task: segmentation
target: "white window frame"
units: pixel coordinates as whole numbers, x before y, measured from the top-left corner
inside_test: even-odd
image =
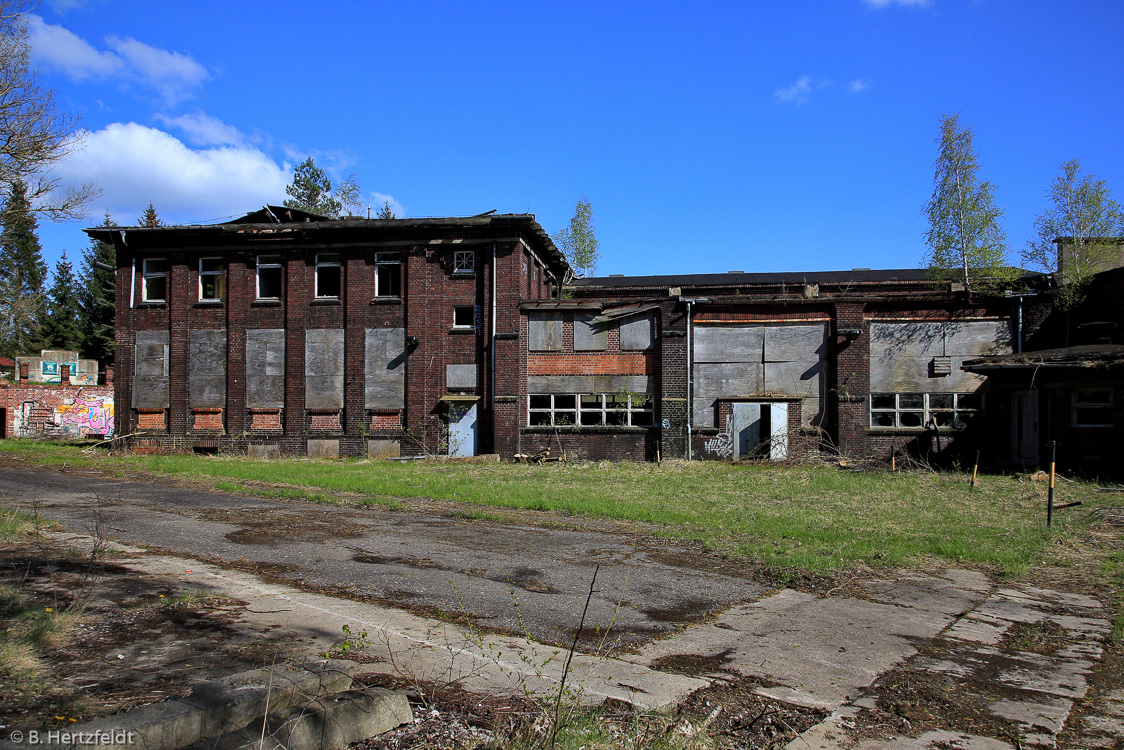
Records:
[[[375,257],[375,296],[385,298],[400,298],[402,294],[402,267],[401,256],[396,253],[377,253]],[[385,294],[381,292],[383,274],[394,274],[391,278],[396,278],[397,292],[390,294]],[[393,287],[396,283],[388,281],[387,284]]]
[[[918,431],[927,430],[931,420],[944,415],[949,416],[945,424],[938,424],[937,429],[958,430],[965,429],[968,425],[963,417],[978,417],[984,410],[984,394],[976,393],[871,393],[868,400],[868,424],[873,429],[911,430]],[[919,425],[903,424],[902,415],[918,415],[921,421]],[[878,424],[875,420],[889,415],[893,415],[893,424]],[[888,399],[893,398],[893,406],[875,405],[875,399]],[[951,405],[947,406],[933,402],[948,399]],[[969,405],[971,400],[978,399],[978,406]]]
[[[342,254],[338,253],[322,253],[315,256],[314,292],[317,299],[340,299],[342,295],[343,283]],[[329,295],[321,294],[320,287],[320,270],[328,268],[336,268],[338,276],[338,293]]]
[[[561,426],[585,428],[602,427],[637,427],[648,428],[654,426],[654,396],[650,394],[597,393],[593,394],[531,394],[528,400],[527,426]],[[548,417],[549,422],[532,420],[535,414]],[[560,406],[557,399],[565,399]]]
[[[1113,397],[1113,390],[1109,388],[1082,388],[1073,390],[1071,394],[1071,426],[1083,428],[1109,428],[1114,426]],[[1081,415],[1086,415],[1092,412],[1101,412],[1108,411],[1108,421],[1089,421]],[[1103,399],[1098,401],[1089,399],[1093,394],[1104,395]]]
[[[453,307],[453,323],[452,328],[460,330],[470,330],[475,328],[476,309],[475,306],[469,305],[458,305]],[[470,322],[467,324],[458,324],[457,319],[457,310],[469,310]]]
[[[162,257],[142,258],[142,301],[149,302],[166,302],[166,298],[168,294],[168,272],[167,259]],[[164,296],[158,297],[149,297],[149,279],[162,278],[164,283]],[[164,263],[163,269],[159,271],[149,271],[149,264]]]
[[[256,295],[256,299],[261,300],[280,300],[280,296],[283,286],[283,267],[282,256],[278,255],[258,255],[256,261],[255,277]],[[261,278],[260,274],[263,269],[268,270],[277,270],[278,282],[278,296],[263,296],[261,288]]]
[[[475,273],[475,252],[468,250],[455,250],[453,256],[453,274],[470,274]]]
[[[198,283],[199,300],[203,302],[222,302],[225,296],[225,265],[222,257],[199,257],[199,285]],[[206,278],[217,277],[216,287],[217,295],[212,297],[204,297],[205,284],[204,279]],[[204,271],[204,263],[207,261],[217,261],[219,266],[218,270],[212,270]]]

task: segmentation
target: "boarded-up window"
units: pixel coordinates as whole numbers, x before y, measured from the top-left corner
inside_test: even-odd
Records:
[[[562,319],[559,313],[532,312],[528,314],[529,330],[529,351],[551,351],[560,350],[562,345]]]
[[[193,408],[224,408],[226,397],[226,330],[195,329],[190,331],[189,340],[189,405]]]
[[[305,357],[305,391],[306,408],[312,410],[337,410],[343,408],[344,342],[344,331],[340,329],[311,329],[306,332]]]
[[[654,317],[649,315],[631,317],[623,320],[620,324],[620,350],[625,351],[644,351],[652,348],[654,340]]]
[[[285,329],[251,329],[246,332],[246,383],[247,395],[246,404],[248,408],[280,408],[284,407],[285,357]]]
[[[870,391],[876,393],[973,392],[983,384],[984,376],[963,371],[960,366],[965,359],[986,355],[1010,353],[1012,349],[1011,323],[1005,320],[922,321],[873,321],[870,325]],[[938,369],[934,365],[937,358],[948,364]]]
[[[379,410],[404,409],[406,347],[405,346],[405,330],[401,328],[385,328],[381,329],[367,329],[365,333],[365,405],[367,409]]]
[[[446,387],[454,389],[468,389],[475,388],[477,384],[477,366],[474,364],[446,364]]]
[[[169,331],[137,331],[134,360],[133,408],[169,408]]]
[[[594,315],[590,313],[576,313],[574,319],[574,351],[602,351],[607,348],[608,336],[608,327],[604,321],[596,321]]]

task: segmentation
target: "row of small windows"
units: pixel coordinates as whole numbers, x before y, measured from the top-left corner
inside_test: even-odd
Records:
[[[342,256],[336,252],[315,255],[315,297],[322,299],[339,299],[342,288]],[[281,300],[284,259],[279,255],[258,255],[256,261],[256,298],[260,300]],[[377,297],[401,297],[401,259],[397,253],[379,253],[374,255],[375,293]],[[224,259],[217,257],[199,258],[199,285],[198,294],[201,301],[221,301],[226,296]],[[147,302],[166,302],[168,266],[166,258],[147,258],[142,261],[143,290],[142,299]],[[453,274],[472,274],[475,270],[475,253],[471,251],[455,251],[453,257]]]
[[[584,427],[613,426],[650,427],[654,425],[653,398],[647,394],[616,393],[612,394],[550,394],[530,395],[528,422],[529,426],[580,426]]]
[[[870,425],[874,427],[895,428],[924,428],[929,427],[961,429],[967,426],[981,414],[983,406],[982,394],[977,393],[883,393],[870,395]]]

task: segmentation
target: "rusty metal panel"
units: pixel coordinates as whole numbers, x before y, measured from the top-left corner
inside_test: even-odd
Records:
[[[591,313],[578,313],[574,317],[574,351],[601,351],[606,350],[608,341],[608,326],[606,321],[595,320],[595,315]]]
[[[226,399],[226,380],[227,340],[226,331],[222,329],[194,329],[189,332],[188,356],[189,404],[191,408],[224,408]]]
[[[382,328],[365,330],[365,405],[367,409],[403,409],[405,398],[405,375],[406,349],[404,328]]]
[[[579,394],[620,393],[624,392],[649,394],[654,393],[653,379],[648,376],[596,375],[581,375],[577,376],[528,376],[528,392],[534,394]]]
[[[132,404],[134,408],[169,408],[169,331],[137,331],[136,336]]]
[[[631,317],[621,322],[620,327],[620,350],[625,351],[644,351],[652,348],[654,341],[654,316],[649,314]]]
[[[528,346],[530,351],[553,351],[560,350],[562,345],[562,314],[556,313],[530,312],[528,316],[529,330],[529,341]]]
[[[1011,324],[1007,319],[968,321],[884,321],[870,323],[870,390],[875,393],[884,392],[974,392],[985,382],[984,376],[962,371],[960,366],[964,360],[983,355],[1011,353],[1012,344]],[[937,357],[947,357],[948,375],[942,374],[944,368],[933,369],[932,362]]]
[[[285,360],[285,329],[251,329],[246,331],[246,404],[248,408],[284,408]]]
[[[344,356],[344,331],[340,329],[311,329],[306,332],[305,353],[305,392],[306,408],[312,410],[334,410],[343,408]]]

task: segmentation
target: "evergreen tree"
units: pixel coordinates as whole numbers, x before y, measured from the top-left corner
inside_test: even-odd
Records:
[[[0,272],[6,279],[13,279],[25,292],[42,294],[48,268],[42,257],[40,244],[37,235],[37,222],[32,213],[25,183],[19,179],[10,184],[2,215],[3,230],[0,234]]]
[[[103,264],[111,268],[116,268],[115,250],[112,244],[92,239],[90,245],[84,250],[79,282],[81,314],[81,330],[84,354],[104,364],[111,363],[114,357],[115,272],[96,267],[95,262]],[[110,227],[116,226],[107,212],[101,226]]]
[[[980,182],[977,176],[978,168],[971,127],[960,127],[957,114],[941,117],[938,158],[935,163],[933,196],[924,210],[930,224],[925,239],[930,248],[929,269],[935,278],[958,280],[970,296],[973,291],[998,287],[1014,279],[1017,273],[1007,261],[1006,235],[1000,223],[1002,212],[994,203],[994,187],[989,181]]]
[[[146,209],[138,219],[138,226],[152,228],[164,226],[166,225],[159,217],[151,200]]]
[[[42,326],[41,333],[44,348],[81,351],[83,342],[81,322],[80,290],[74,275],[72,265],[68,260],[64,249],[61,258],[56,265],[47,303],[47,314]]]
[[[389,201],[384,201],[384,205],[377,213],[377,218],[383,220],[393,219],[397,218],[389,205]]]
[[[308,158],[296,167],[292,183],[286,187],[286,194],[291,197],[284,201],[284,206],[335,219],[339,218],[346,212],[349,216],[362,209],[361,190],[355,174],[350,176],[333,189],[333,185],[326,172],[315,165],[312,156]]]

